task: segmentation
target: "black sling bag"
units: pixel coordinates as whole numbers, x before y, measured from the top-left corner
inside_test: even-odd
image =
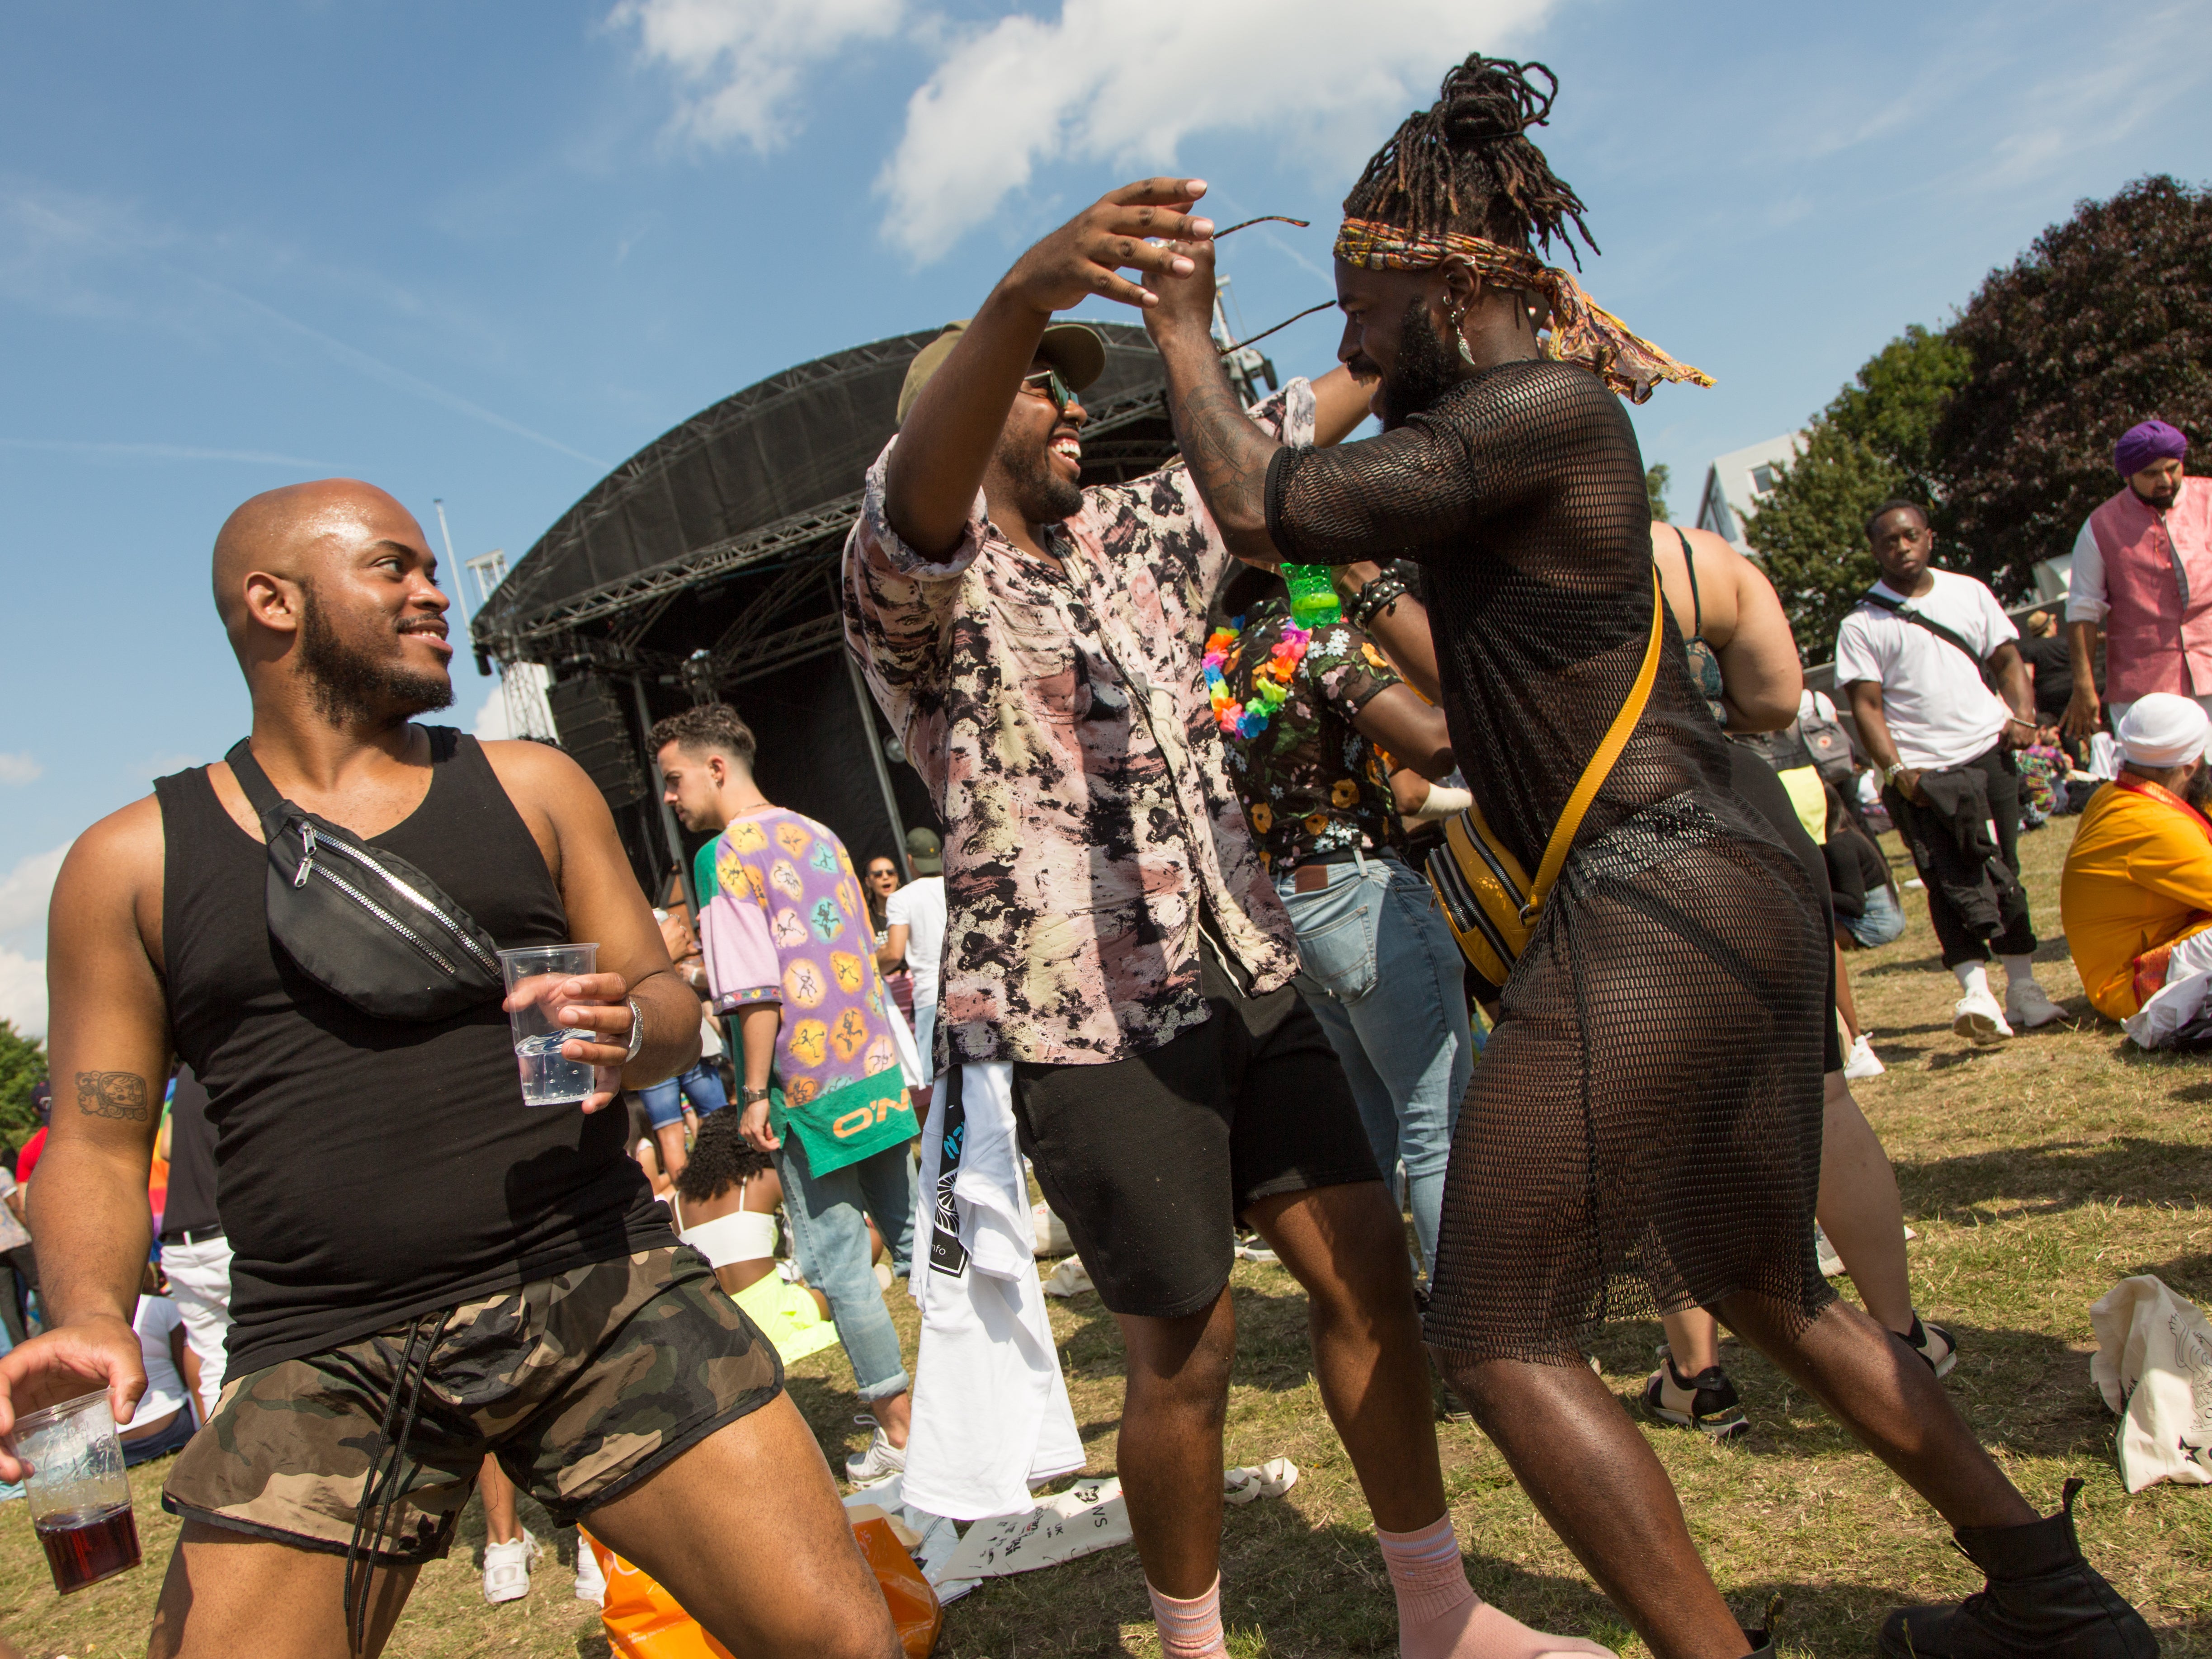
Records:
[[[1978,673],[1986,688],[2002,697],[2002,693],[1987,664],[1958,633],[1917,611],[1907,609],[1899,603],[1869,591],[1861,598],[1863,604],[1899,617],[1931,633],[1966,655],[1976,666]]]
[[[270,938],[308,977],[368,1016],[416,1023],[445,1020],[504,994],[495,940],[421,870],[392,853],[369,848],[352,835],[281,797],[242,739],[224,757],[259,819],[267,847],[266,920]]]

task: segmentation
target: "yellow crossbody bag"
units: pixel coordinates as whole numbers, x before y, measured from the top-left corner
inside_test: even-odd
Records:
[[[1447,822],[1444,845],[1430,854],[1426,872],[1460,948],[1480,975],[1502,989],[1562,868],[1594,798],[1609,775],[1646,707],[1656,678],[1662,636],[1663,599],[1655,566],[1653,574],[1654,607],[1647,650],[1631,690],[1571,793],[1552,834],[1533,883],[1510,851],[1499,842],[1475,805]]]

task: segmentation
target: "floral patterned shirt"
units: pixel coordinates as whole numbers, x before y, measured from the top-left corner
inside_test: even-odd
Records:
[[[1102,1063],[1155,1049],[1210,1017],[1200,985],[1199,936],[1202,908],[1223,953],[1264,991],[1288,982],[1298,967],[1292,928],[1253,847],[1200,672],[1207,603],[1231,557],[1181,465],[1129,483],[1085,489],[1083,509],[1052,533],[1061,568],[1027,556],[989,522],[980,491],[961,544],[939,562],[905,545],[884,516],[888,447],[868,472],[861,516],[846,544],[842,576],[847,641],[948,827],[944,854],[948,916],[937,1030],[938,1062]],[[1310,444],[1315,410],[1310,386],[1300,379],[1256,408],[1253,417],[1289,444]]]
[[[1286,695],[1262,725],[1248,712],[1238,733],[1227,736],[1228,760],[1265,865],[1278,878],[1313,855],[1348,848],[1370,850],[1391,844],[1395,806],[1376,748],[1352,725],[1352,717],[1379,693],[1401,681],[1385,657],[1350,622],[1340,619],[1308,632],[1300,654],[1286,598],[1272,597],[1247,611],[1221,665],[1225,696],[1248,710],[1253,709],[1255,678],[1274,678]]]

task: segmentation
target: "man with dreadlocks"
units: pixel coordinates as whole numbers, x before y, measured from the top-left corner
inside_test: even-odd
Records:
[[[1368,383],[1382,435],[1326,450],[1284,447],[1237,408],[1211,340],[1212,249],[1200,240],[1173,247],[1194,267],[1150,277],[1162,301],[1145,314],[1166,363],[1176,434],[1220,533],[1242,557],[1343,564],[1405,553],[1422,564],[1453,743],[1492,840],[1533,871],[1564,817],[1573,851],[1504,988],[1502,1018],[1462,1107],[1449,1173],[1427,1341],[1540,1508],[1659,1655],[1732,1659],[1769,1641],[1739,1628],[1702,1565],[1661,1464],[1577,1349],[1584,1332],[1644,1308],[1708,1307],[1822,1401],[1948,1518],[1990,1586],[1961,1607],[1893,1613],[1881,1634],[1886,1654],[2149,1656],[2149,1630],[2080,1556],[2068,1515],[2039,1521],[1966,1430],[1919,1356],[1825,1286],[1812,1243],[1821,1120],[1820,1032],[1828,945],[1808,878],[1768,826],[1730,793],[1726,740],[1699,704],[1678,633],[1656,605],[1641,460],[1620,395],[1641,401],[1658,380],[1709,381],[1630,332],[1530,248],[1582,228],[1583,205],[1524,133],[1547,116],[1556,83],[1546,69],[1473,57],[1447,75],[1437,106],[1408,118],[1352,189],[1335,252],[1345,364]],[[1634,696],[1647,698],[1609,769],[1592,760]]]

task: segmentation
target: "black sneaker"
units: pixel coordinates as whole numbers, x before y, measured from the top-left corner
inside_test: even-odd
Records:
[[[1698,1430],[1717,1441],[1724,1441],[1747,1432],[1749,1426],[1735,1388],[1723,1369],[1717,1364],[1686,1380],[1676,1370],[1670,1352],[1662,1346],[1658,1351],[1662,1366],[1647,1380],[1643,1396],[1644,1407],[1656,1419],[1675,1426]]]
[[[2074,1499],[2083,1483],[2079,1478],[2066,1480],[2061,1514],[2031,1523],[2003,1528],[1960,1528],[1954,1533],[1960,1549],[1988,1575],[1985,1588],[1957,1606],[1900,1609],[1889,1615],[1880,1633],[1879,1651],[1889,1659],[2010,1659],[2032,1654],[2051,1659],[2156,1659],[2158,1643],[2143,1619],[2081,1558],[2071,1517]]]

